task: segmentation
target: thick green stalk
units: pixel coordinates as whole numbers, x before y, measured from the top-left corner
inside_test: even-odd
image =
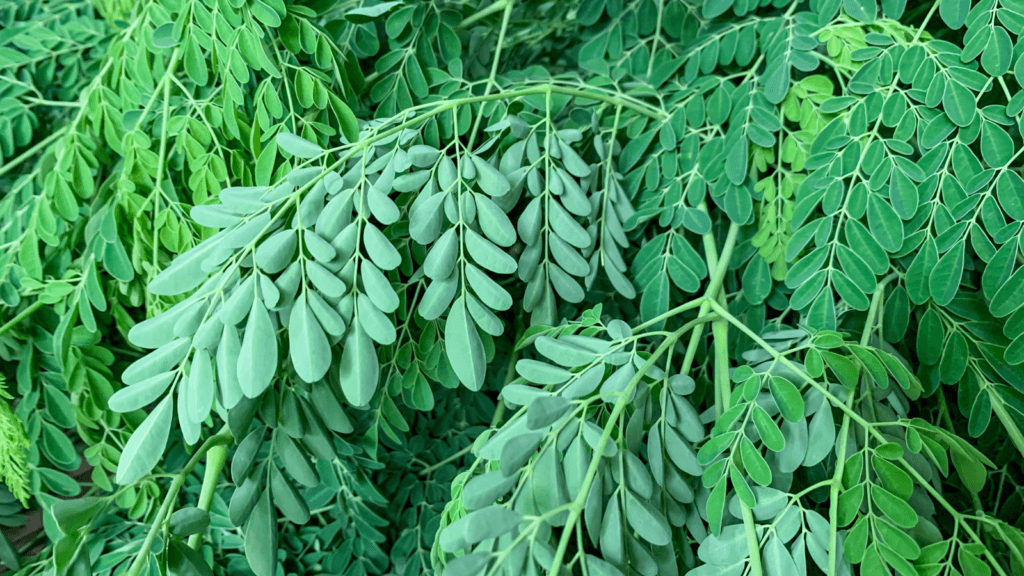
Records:
[[[198,508],[208,512],[210,511],[220,475],[224,467],[227,458],[228,448],[226,444],[220,444],[210,448],[207,454],[207,459],[203,482],[197,505]],[[198,533],[190,536],[188,544],[193,550],[198,550],[204,534]]]
[[[728,321],[720,317],[712,322],[712,334],[714,346],[714,360],[715,410],[717,418],[730,408],[731,394],[729,372]],[[746,503],[741,502],[740,506],[748,548],[750,568],[750,576],[763,576],[763,571],[759,543],[752,511]],[[707,233],[704,237],[705,257],[710,268],[717,270],[720,265],[727,269],[731,255],[724,252],[720,260],[713,239]],[[719,287],[717,294],[709,294],[707,298],[716,300],[723,308],[728,306],[724,288]]]
[[[230,443],[234,439],[226,424],[219,433],[209,438],[199,447],[173,481],[169,488],[153,522],[143,544],[125,575],[126,576],[139,576],[146,563],[157,535],[170,514],[173,505],[178,493],[193,469],[198,463],[212,448]]]
[[[711,269],[715,271],[697,316],[703,316],[709,313],[712,299],[716,297],[718,291],[721,287],[733,251],[740,225],[731,222],[720,259],[714,247],[714,241],[711,232],[705,234],[703,239],[706,253],[714,254],[715,262]],[[700,340],[703,335],[702,326],[698,326],[691,335],[685,354],[681,373],[687,374],[694,360]],[[707,212],[706,204],[702,202],[697,209]],[[720,260],[725,263],[720,265]]]
[[[762,562],[759,549],[759,544],[752,512],[749,506],[741,503],[741,513],[745,529],[745,534],[749,552],[750,570],[749,572],[750,576],[763,576]]]

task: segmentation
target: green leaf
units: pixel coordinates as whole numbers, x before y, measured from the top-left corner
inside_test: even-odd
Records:
[[[940,0],[939,11],[941,18],[949,28],[956,30],[963,26],[967,19],[971,4],[970,0]]]
[[[942,355],[942,347],[945,340],[945,331],[939,313],[930,308],[921,319],[917,337],[917,352],[920,359],[924,364],[933,365],[938,363]]]
[[[172,540],[169,544],[169,548],[167,552],[167,573],[172,576],[212,576],[213,572],[201,554],[180,542]]]
[[[129,386],[123,387],[112,395],[108,401],[108,408],[116,412],[129,412],[143,408],[155,401],[165,393],[176,375],[172,372],[165,372]]]
[[[1000,127],[994,122],[983,122],[981,141],[981,145],[982,157],[989,166],[999,168],[1005,166],[1013,158],[1015,150],[1013,142],[1009,135]]]
[[[511,185],[506,176],[499,171],[495,166],[475,155],[471,155],[470,157],[473,164],[476,168],[478,181],[482,189],[488,194],[496,197],[505,195],[510,191]]]
[[[323,150],[319,145],[294,134],[287,132],[279,132],[276,138],[279,148],[298,158],[307,159],[314,158],[322,154]]]
[[[364,225],[363,239],[367,253],[374,264],[383,270],[393,270],[401,263],[402,257],[383,233],[373,224],[368,223]]]
[[[766,576],[785,576],[799,573],[796,563],[792,555],[777,534],[773,534],[764,548],[762,556],[764,568],[764,572]]]
[[[919,199],[918,188],[908,176],[900,169],[894,169],[889,192],[890,201],[897,214],[904,220],[910,220],[917,211]]]
[[[308,506],[300,493],[285,477],[276,466],[270,466],[270,487],[274,504],[290,522],[297,524],[305,524],[310,518],[310,512]]]
[[[206,511],[196,507],[186,507],[175,511],[170,518],[170,525],[171,533],[178,537],[187,537],[193,534],[198,534],[204,532],[209,525],[210,521],[209,515]]]
[[[902,246],[904,239],[904,231],[902,221],[894,209],[877,195],[871,194],[869,198],[867,211],[868,215],[869,228],[874,238],[882,248],[889,252],[898,252]]]
[[[467,313],[464,299],[460,296],[452,305],[448,318],[445,324],[445,346],[449,361],[459,380],[469,389],[475,391],[480,389],[483,385],[486,368],[486,360],[482,342],[474,324]]]
[[[804,402],[802,397],[797,389],[789,380],[779,377],[772,377],[769,381],[770,391],[784,418],[791,422],[797,422],[803,418],[804,410]]]
[[[1001,173],[997,181],[997,196],[1001,207],[1013,220],[1024,220],[1024,179],[1013,170],[1009,170]]]
[[[914,510],[907,502],[878,485],[871,485],[871,497],[874,504],[888,517],[898,526],[909,529],[917,525],[918,519],[917,513]]]
[[[758,304],[764,301],[770,293],[773,285],[770,270],[767,262],[763,257],[756,256],[751,259],[746,268],[742,278],[742,282],[744,294],[748,302],[752,304]]]
[[[741,439],[740,445],[744,468],[753,481],[762,486],[767,486],[771,484],[772,476],[772,472],[770,467],[748,438],[745,437]]]
[[[520,520],[520,513],[497,505],[493,505],[470,513],[446,527],[440,534],[439,543],[442,549],[447,552],[454,552],[466,548],[483,540],[497,537],[510,531],[516,527]]]
[[[118,463],[116,481],[122,485],[132,484],[151,472],[160,461],[166,447],[170,431],[173,410],[170,396],[164,398],[133,433],[125,445]]]
[[[667,519],[658,511],[648,503],[640,499],[631,491],[627,490],[625,500],[626,504],[625,509],[627,519],[630,525],[642,539],[656,546],[662,546],[670,543],[672,532]]]
[[[506,476],[501,472],[496,470],[471,478],[463,488],[463,503],[468,510],[476,510],[493,504],[497,499],[506,494],[518,481],[518,475]]]
[[[277,557],[278,532],[276,518],[271,502],[270,489],[265,488],[254,507],[245,530],[245,543],[244,550],[250,569],[258,576],[272,576],[276,573]]]
[[[237,370],[238,381],[242,391],[247,398],[256,398],[268,388],[276,373],[278,357],[277,337],[269,314],[260,298],[256,298],[250,311],[240,349]]]
[[[957,80],[951,80],[946,83],[945,91],[942,99],[943,109],[952,122],[961,128],[969,126],[974,119],[976,111],[976,101],[972,92]],[[970,6],[969,0],[941,0],[940,13],[944,13],[947,5],[952,4]],[[950,24],[954,29],[960,26],[954,26]]]
[[[822,461],[833,449],[836,437],[836,431],[831,406],[827,401],[823,401],[820,407],[810,422],[808,429],[808,447],[803,462],[803,467],[810,467]]]
[[[293,305],[288,324],[289,346],[291,360],[296,372],[303,381],[311,383],[318,381],[327,373],[331,363],[331,352],[327,337],[306,300],[306,294],[301,294]]]
[[[929,287],[932,298],[941,306],[948,305],[956,295],[959,288],[964,269],[965,243],[961,240],[943,256],[932,271],[929,278]]]
[[[704,18],[709,20],[717,17],[725,13],[733,4],[732,0],[705,0],[702,9],[702,14]]]
[[[400,0],[382,2],[371,6],[348,9],[344,14],[346,19],[353,23],[362,24],[376,19],[392,10],[396,7],[403,4]]]
[[[759,435],[766,446],[774,452],[780,452],[785,446],[785,440],[781,432],[778,427],[769,415],[759,406],[755,405],[752,410],[752,416]]]
[[[350,326],[343,349],[340,365],[340,378],[341,386],[346,398],[355,407],[368,405],[377,388],[379,365],[376,351],[372,342],[359,323],[355,322]]]
[[[877,10],[876,3],[872,0],[844,0],[843,5],[844,11],[859,22],[868,23],[874,22]]]
[[[221,236],[214,236],[174,259],[170,265],[156,276],[148,285],[148,290],[155,295],[164,295],[169,296],[181,294],[190,291],[198,286],[206,279],[207,275],[202,269],[202,265],[205,259],[210,256],[221,240]]]

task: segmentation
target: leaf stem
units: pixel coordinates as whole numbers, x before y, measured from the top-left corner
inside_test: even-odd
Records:
[[[714,348],[714,367],[715,405],[716,419],[729,409],[731,398],[729,371],[728,321],[719,316],[711,325]],[[750,576],[763,576],[763,570],[758,537],[751,508],[745,502],[740,502],[741,513],[745,529],[750,566]],[[705,255],[709,268],[713,270],[727,269],[731,255],[731,248],[735,244],[734,223],[720,259],[710,233],[703,235]],[[706,294],[706,300],[716,300],[720,306],[727,307],[725,291],[720,282],[717,293]],[[706,204],[701,204],[702,208],[706,213]]]
[[[504,12],[492,64],[491,70],[484,91],[484,96],[489,95],[495,83],[504,41],[514,4],[514,0],[504,0]],[[474,142],[484,115],[483,111],[484,107],[481,106],[477,114],[472,133],[470,135],[469,143],[467,147],[467,151],[472,152]]]
[[[603,453],[611,437],[612,431],[616,428],[614,424],[627,406],[634,390],[651,366],[688,331],[702,326],[708,319],[702,317],[689,322],[666,339],[651,355],[637,372],[621,394],[608,418],[609,425],[605,426],[598,444],[594,449],[595,457],[591,462],[577,497],[569,506],[569,516],[564,527],[556,553],[549,572],[550,576],[559,576],[570,538],[564,536],[570,535],[581,514],[602,460],[599,455]]]

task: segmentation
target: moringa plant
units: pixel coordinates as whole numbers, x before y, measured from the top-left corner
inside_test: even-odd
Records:
[[[0,538],[0,562],[24,575],[372,575],[789,576],[793,575],[1008,576],[1024,573],[1024,278],[1022,145],[1024,4],[1014,0],[808,0],[468,0],[0,0],[0,383],[0,480],[0,525],[41,514],[43,530],[22,547]]]

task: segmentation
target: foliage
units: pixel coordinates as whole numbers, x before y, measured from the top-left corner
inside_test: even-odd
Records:
[[[1019,574],[1024,568],[1020,457],[1024,456],[1024,181],[1021,170],[1024,4],[1010,0],[881,0],[575,0],[567,2],[374,0],[0,0],[0,371],[12,404],[0,400],[0,524],[16,526],[38,511],[44,532],[21,549],[0,537],[0,561],[23,574],[324,574],[843,575]]]

